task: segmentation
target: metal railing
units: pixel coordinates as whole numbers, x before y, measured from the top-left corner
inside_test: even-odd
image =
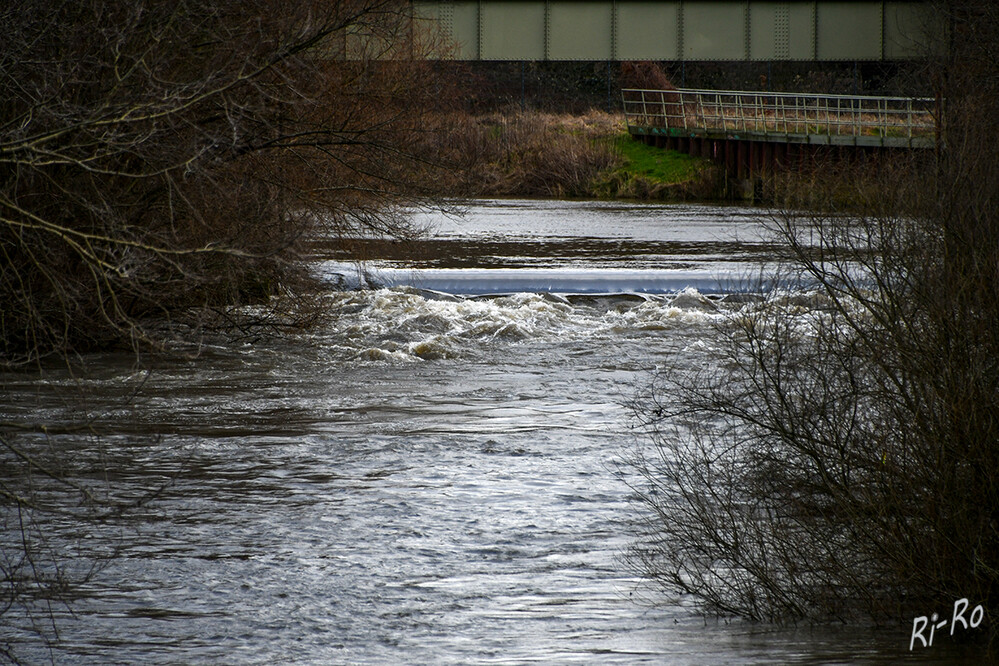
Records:
[[[720,132],[782,137],[803,136],[891,138],[912,144],[933,141],[936,131],[936,101],[930,98],[881,97],[683,89],[669,90],[624,89],[621,93],[628,127],[671,129],[703,133]]]

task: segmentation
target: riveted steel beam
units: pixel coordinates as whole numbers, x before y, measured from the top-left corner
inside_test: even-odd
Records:
[[[930,3],[920,0],[445,0],[413,0],[414,9],[428,30],[436,30],[454,47],[443,50],[440,57],[467,60],[651,60],[845,61],[896,60],[925,56],[936,44],[938,52],[946,42],[941,25],[934,23]]]

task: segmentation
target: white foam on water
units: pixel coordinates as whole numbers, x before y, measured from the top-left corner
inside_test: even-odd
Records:
[[[335,319],[331,335],[358,360],[381,362],[428,360],[460,357],[476,349],[495,344],[515,344],[525,341],[562,342],[574,340],[646,334],[706,324],[726,315],[726,310],[691,287],[677,294],[660,297],[563,297],[540,293],[517,293],[493,297],[440,298],[411,286],[335,293],[331,295],[331,310],[348,313]]]

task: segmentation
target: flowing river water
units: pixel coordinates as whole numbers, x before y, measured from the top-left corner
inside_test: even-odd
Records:
[[[622,461],[645,444],[630,411],[659,366],[710,364],[715,322],[739,308],[771,249],[760,237],[764,211],[746,208],[537,201],[473,202],[461,218],[419,213],[417,221],[435,230],[430,240],[403,244],[370,241],[358,245],[371,259],[363,266],[331,261],[317,267],[329,280],[332,323],[293,340],[253,339],[222,345],[205,344],[197,357],[150,361],[140,371],[132,355],[87,356],[85,374],[52,368],[42,376],[7,376],[2,420],[44,423],[50,431],[40,442],[78,478],[121,498],[137,499],[151,488],[159,489],[134,507],[99,521],[48,518],[49,543],[70,563],[108,557],[70,603],[8,611],[0,637],[28,662],[85,663],[391,664],[456,663],[890,663],[944,659],[936,648],[910,653],[908,632],[843,628],[775,628],[700,616],[690,599],[655,594],[622,557],[632,540],[634,473]],[[48,646],[28,629],[32,620],[51,638],[50,614],[59,634]],[[61,430],[84,422],[87,431]]]

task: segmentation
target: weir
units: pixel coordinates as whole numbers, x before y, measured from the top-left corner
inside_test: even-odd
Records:
[[[883,97],[685,89],[663,90],[624,89],[622,98],[629,134],[645,143],[710,159],[725,166],[728,177],[754,189],[766,176],[784,169],[800,169],[819,160],[863,159],[896,151],[934,149],[939,139],[938,123],[940,100],[932,98]]]

